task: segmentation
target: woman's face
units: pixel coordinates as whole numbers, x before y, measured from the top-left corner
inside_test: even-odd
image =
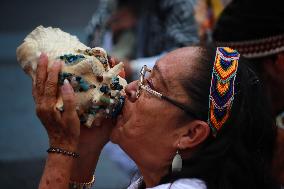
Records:
[[[127,86],[126,89],[127,96],[122,113],[118,118],[116,126],[113,130],[111,137],[112,142],[119,144],[134,160],[141,157],[146,153],[162,154],[167,152],[176,150],[176,142],[178,135],[178,130],[181,116],[184,116],[184,112],[179,108],[164,100],[160,99],[144,90],[142,90],[139,98],[137,99],[135,94],[138,87],[138,81],[134,81]],[[183,57],[183,51],[178,50],[170,53],[159,60],[155,65],[148,77],[146,77],[146,82],[152,89],[172,98],[181,103],[188,103],[188,98],[177,80],[177,79],[184,71],[184,66],[189,66],[188,63],[194,58],[190,58],[185,61]],[[186,52],[187,56],[192,52]]]

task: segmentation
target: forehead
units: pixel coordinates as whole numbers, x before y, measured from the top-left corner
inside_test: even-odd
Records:
[[[196,60],[196,58],[198,55],[198,47],[188,47],[184,48],[178,49],[169,53],[158,60],[153,68],[153,71],[158,73],[164,79],[170,81],[181,76],[191,70],[192,66]]]

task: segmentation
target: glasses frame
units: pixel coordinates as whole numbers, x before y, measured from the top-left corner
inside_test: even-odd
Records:
[[[186,113],[190,115],[195,118],[199,119],[199,117],[189,108],[185,105],[157,91],[150,88],[149,85],[145,85],[145,76],[147,72],[151,73],[153,71],[150,69],[145,65],[141,68],[140,75],[138,82],[138,87],[136,93],[136,97],[137,99],[140,97],[142,89],[149,93],[158,98],[162,100],[164,100],[168,102],[182,110]]]

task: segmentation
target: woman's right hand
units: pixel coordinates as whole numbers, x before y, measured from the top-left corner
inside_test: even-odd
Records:
[[[59,95],[58,86],[58,75],[61,69],[62,63],[60,62],[54,62],[52,66],[48,70],[48,58],[45,54],[41,54],[37,68],[35,81],[33,81],[33,96],[35,101],[36,107],[36,111],[37,115],[46,129],[49,138],[49,142],[51,147],[59,147],[66,150],[73,151],[77,151],[77,145],[79,141],[80,131],[80,122],[76,112],[75,105],[75,98],[73,89],[66,79],[61,89],[61,93],[64,105],[64,111],[62,112],[58,111],[55,106],[57,101],[58,93]]]
[[[101,151],[105,144],[108,142],[115,120],[103,120],[102,125],[89,128],[85,127],[84,125],[80,126],[80,122],[75,107],[75,96],[72,87],[66,81],[61,88],[61,93],[64,105],[64,112],[59,112],[55,107],[57,100],[58,92],[58,75],[61,69],[61,63],[56,61],[48,71],[48,57],[43,53],[40,58],[36,73],[36,79],[33,83],[33,94],[36,105],[36,111],[48,134],[50,146],[55,147],[59,147],[71,151],[75,151],[79,153],[80,157],[76,159],[73,166],[76,171],[72,171],[71,180],[79,182],[89,181],[96,166]]]
[[[58,75],[61,69],[61,62],[56,62],[48,69],[48,59],[45,54],[41,54],[37,68],[35,80],[33,82],[33,95],[36,106],[36,113],[47,131],[50,147],[55,147],[72,152],[77,152],[77,147],[79,142],[80,130],[80,122],[75,109],[75,99],[74,92],[69,83],[65,81],[64,84],[61,88],[61,94],[64,105],[64,112],[60,112],[55,108],[59,92],[58,89]],[[48,154],[43,174],[39,186],[40,189],[47,189],[51,188],[53,189],[68,188],[69,183],[75,158],[61,154],[53,153]]]

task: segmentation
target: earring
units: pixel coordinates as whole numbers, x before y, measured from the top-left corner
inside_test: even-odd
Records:
[[[173,158],[172,165],[172,170],[173,174],[175,172],[180,172],[182,169],[182,159],[180,154],[179,153],[179,149],[177,149],[175,157]],[[179,144],[178,145],[179,147]]]

